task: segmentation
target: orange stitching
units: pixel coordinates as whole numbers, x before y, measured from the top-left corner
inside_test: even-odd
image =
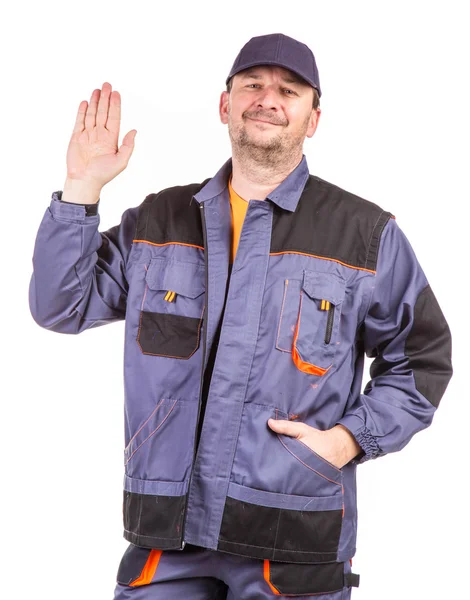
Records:
[[[147,240],[141,240],[135,239],[134,238],[133,243],[145,243],[156,246],[177,245],[181,245],[190,247],[194,247],[203,250],[205,248],[194,244],[190,244],[181,242],[169,242],[161,244],[151,242]]]
[[[287,451],[306,467],[314,472],[323,478],[339,486],[343,488],[342,484],[330,479],[321,473],[317,471],[305,463],[292,451],[288,448],[282,440],[279,433],[278,432],[277,436],[282,445],[286,448]]]
[[[124,451],[126,452],[130,445],[134,439],[145,425],[148,422],[155,412],[160,406],[164,400],[165,399],[161,399],[160,401],[147,419],[134,435],[130,440],[126,447]]]
[[[175,405],[177,402],[177,400],[175,400],[171,408],[167,414],[161,422],[147,437],[133,452],[125,463],[127,465],[131,458],[142,445],[159,429],[167,419],[173,410]]]
[[[277,252],[270,253],[270,256],[274,256],[284,254],[296,254],[327,260],[338,263],[342,265],[353,269],[358,270],[369,272],[374,274],[377,272],[374,270],[368,269],[355,266],[348,264],[337,259],[330,258],[317,255],[310,254],[296,251],[283,251]]]
[[[298,337],[300,322],[301,318],[303,294],[301,289],[300,296],[300,302],[299,311],[294,338],[292,349],[292,355],[293,361],[296,367],[301,371],[308,374],[319,376],[323,376],[331,369],[332,365],[325,369],[303,360],[296,346],[296,344]]]
[[[332,463],[327,460],[319,454],[312,449],[306,444],[301,440],[297,438],[295,438],[297,442],[298,442],[302,444],[311,452],[328,466],[329,466],[341,473],[343,473],[340,468],[337,467]]]
[[[287,293],[288,283],[288,279],[286,279],[285,282],[285,286],[284,291],[283,300],[281,308],[281,313],[279,321],[278,331],[278,335],[276,341],[276,348],[282,351],[289,352],[291,352],[291,350],[281,348],[278,344],[279,342],[280,331],[283,314],[286,295]]]
[[[202,319],[205,309],[204,305],[201,316],[199,319],[199,324],[198,328],[196,344],[195,348],[191,354],[185,357],[168,355],[151,353],[152,352],[145,352],[142,347],[140,343],[140,335],[142,320],[142,312],[141,312],[138,332],[136,340],[143,354],[155,356],[159,356],[171,358],[186,359],[190,358],[194,354],[197,349],[199,345],[200,335],[200,331],[202,323]]]

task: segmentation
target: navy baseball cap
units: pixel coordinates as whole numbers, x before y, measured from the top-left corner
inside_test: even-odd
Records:
[[[226,80],[226,84],[237,73],[250,67],[261,65],[275,65],[291,70],[317,90],[319,97],[321,96],[319,76],[314,55],[308,46],[290,37],[280,33],[252,37],[241,49]]]

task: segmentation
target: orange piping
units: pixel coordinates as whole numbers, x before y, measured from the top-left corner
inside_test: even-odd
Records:
[[[143,569],[139,577],[128,585],[133,586],[139,586],[149,584],[152,580],[157,568],[160,559],[163,551],[161,550],[152,549],[150,553]]]
[[[290,253],[306,256],[327,260],[338,263],[342,265],[356,270],[360,270],[368,272],[375,274],[376,272],[375,270],[364,268],[359,267],[348,264],[339,260],[311,254],[294,251],[284,251],[280,252],[276,252],[270,253],[270,256],[274,256],[284,254],[292,254]]]
[[[275,595],[281,595],[281,594],[273,585],[270,580],[269,561],[270,560],[266,559],[264,561],[264,578],[267,583],[272,591]]]
[[[204,250],[204,247],[199,246],[197,245],[180,242],[169,242],[161,244],[151,242],[147,240],[141,240],[135,239],[134,238],[133,243],[146,243],[151,245],[160,246],[172,245],[172,244],[176,245],[180,245],[198,248]]]
[[[299,312],[299,316],[297,320],[292,349],[292,354],[293,360],[296,366],[299,370],[308,374],[316,375],[321,376],[325,375],[331,367],[331,365],[326,369],[317,366],[302,360],[298,351],[296,347],[296,343],[298,336],[300,318],[302,302],[302,294],[301,296],[301,302]]]

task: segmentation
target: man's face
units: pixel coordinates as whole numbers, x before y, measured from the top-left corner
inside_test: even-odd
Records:
[[[248,153],[258,160],[266,157],[279,158],[283,155],[299,152],[306,137],[312,137],[316,129],[321,110],[312,108],[313,88],[291,71],[278,66],[256,66],[236,74],[233,78],[231,92],[222,92],[220,100],[219,111],[222,123],[227,124],[233,150]]]

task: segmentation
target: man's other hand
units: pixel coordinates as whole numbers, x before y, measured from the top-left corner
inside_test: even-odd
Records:
[[[271,429],[277,433],[293,437],[307,445],[309,448],[336,467],[341,468],[361,452],[361,448],[354,437],[348,429],[341,425],[337,425],[330,429],[325,431],[317,429],[302,422],[278,419],[269,419],[268,424]]]

